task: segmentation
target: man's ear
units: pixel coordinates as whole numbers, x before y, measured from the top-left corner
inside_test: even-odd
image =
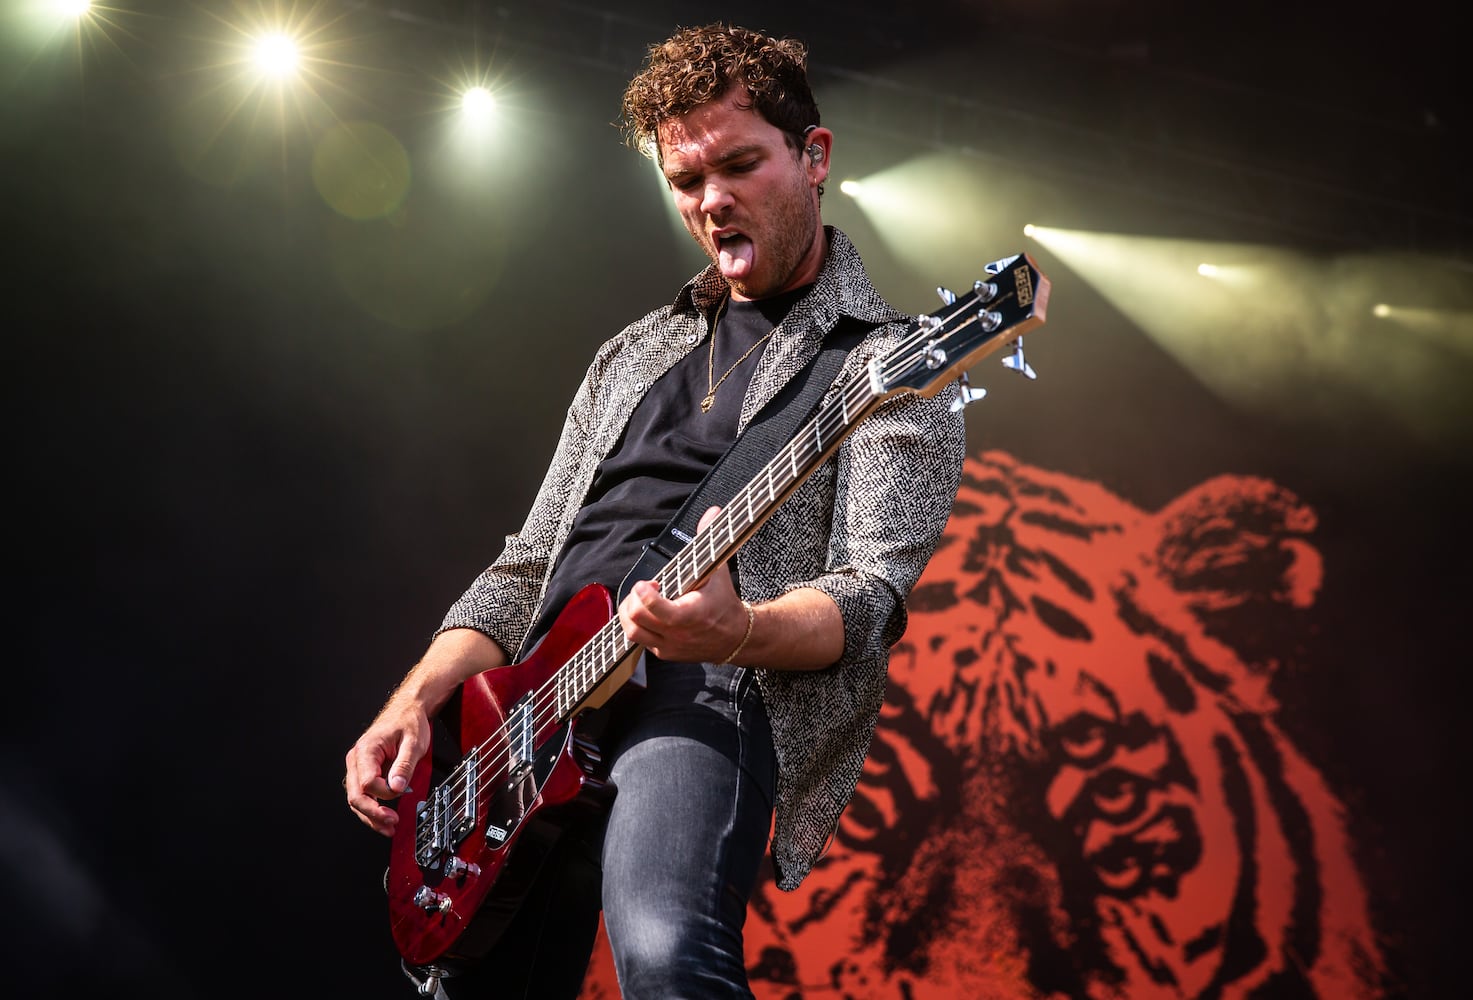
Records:
[[[830,171],[833,137],[832,131],[822,127],[817,127],[808,132],[804,139],[805,144],[802,154],[804,165],[810,176],[810,182],[816,186],[826,179]]]

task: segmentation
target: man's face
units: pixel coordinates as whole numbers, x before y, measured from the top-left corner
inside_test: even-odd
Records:
[[[761,299],[815,281],[824,259],[825,248],[816,188],[828,173],[827,155],[816,163],[794,151],[783,132],[763,119],[757,111],[737,106],[735,87],[726,94],[660,126],[658,134],[662,168],[686,228],[719,269],[737,299]],[[832,135],[825,129],[815,129],[808,137],[827,154]]]

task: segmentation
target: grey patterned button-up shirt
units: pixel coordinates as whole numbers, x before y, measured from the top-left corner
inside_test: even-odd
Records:
[[[780,888],[795,889],[820,855],[858,781],[883,699],[889,648],[905,631],[905,599],[935,549],[955,499],[964,451],[964,418],[950,410],[954,385],[930,400],[907,393],[890,400],[860,425],[831,457],[787,499],[737,554],[743,597],[758,603],[799,587],[817,588],[832,597],[844,619],[846,648],[838,664],[816,672],[761,670],[757,674],[772,727],[779,770],[771,851]],[[515,654],[534,621],[548,578],[598,466],[618,441],[629,416],[650,386],[709,334],[706,317],[727,288],[713,265],[690,281],[671,304],[636,321],[601,347],[574,398],[550,467],[521,531],[507,537],[503,552],[450,609],[439,631],[463,627],[479,630]],[[823,338],[846,316],[873,329],[847,359],[831,395],[872,359],[892,349],[909,322],[882,299],[869,280],[856,250],[843,233],[830,227],[828,254],[816,285],[792,309],[763,352],[743,402],[741,428],[820,350]]]

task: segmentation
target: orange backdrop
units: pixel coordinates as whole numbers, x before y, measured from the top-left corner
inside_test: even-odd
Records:
[[[1335,792],[1281,729],[1274,680],[1292,659],[1323,578],[1314,536],[1317,517],[1286,485],[1241,475],[1211,478],[1152,512],[1092,482],[991,451],[970,460],[944,543],[910,599],[910,629],[892,654],[888,699],[861,785],[824,860],[795,893],[763,881],[748,912],[747,949],[754,992],[771,1000],[840,996],[946,1000],[961,997],[1156,997],[1308,994],[1342,999],[1379,995],[1385,971]],[[603,939],[583,991],[588,1000],[619,995]]]

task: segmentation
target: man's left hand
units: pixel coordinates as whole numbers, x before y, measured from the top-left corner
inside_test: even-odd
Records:
[[[720,662],[741,644],[748,628],[748,612],[735,590],[729,569],[723,563],[700,588],[673,599],[665,597],[656,583],[648,580],[637,582],[619,606],[618,613],[627,638],[633,643],[643,646],[663,660],[685,662]],[[701,518],[697,531],[704,529],[720,510],[713,506]]]

